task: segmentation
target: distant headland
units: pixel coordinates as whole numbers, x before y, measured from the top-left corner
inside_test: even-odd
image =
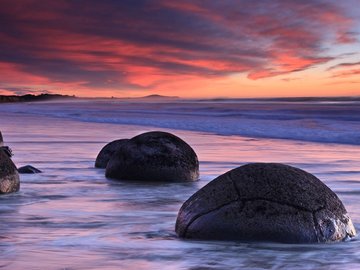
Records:
[[[150,94],[152,95],[148,95],[140,98],[155,99],[160,99],[164,98],[169,99],[177,99],[181,97],[175,96],[167,96],[156,94]]]
[[[23,102],[30,102],[43,101],[47,101],[61,99],[74,99],[77,97],[73,96],[57,94],[43,94],[35,95],[31,94],[27,94],[25,95],[0,95],[0,103],[4,103]]]
[[[132,100],[136,99],[143,100],[161,100],[176,99],[180,99],[180,97],[176,96],[168,96],[156,94],[150,94],[150,95],[138,97],[121,97],[117,99],[128,99]]]

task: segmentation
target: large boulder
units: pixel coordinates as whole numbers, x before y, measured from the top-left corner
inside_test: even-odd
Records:
[[[112,156],[107,165],[106,170],[106,177],[117,179],[147,181],[151,182],[156,181],[164,181],[168,182],[181,181],[194,181],[198,179],[199,175],[199,165],[197,156],[193,149],[185,142],[181,139],[174,135],[166,132],[153,131],[141,134],[132,138],[128,141]]]
[[[1,148],[0,149],[0,194],[15,192],[19,190],[20,186],[20,181],[16,166],[15,165],[10,158],[6,152],[6,151]]]
[[[95,167],[98,168],[106,168],[108,162],[114,153],[119,150],[122,145],[129,140],[127,139],[118,139],[120,140],[115,140],[107,144],[102,148],[97,157],[95,163]]]
[[[187,200],[180,209],[176,223],[176,233],[181,237],[199,239],[254,241],[272,241],[288,243],[305,243],[341,241],[355,236],[356,232],[351,220],[337,195],[316,177],[300,169],[282,164],[268,163],[255,163],[242,166],[228,172],[218,177],[206,185]]]

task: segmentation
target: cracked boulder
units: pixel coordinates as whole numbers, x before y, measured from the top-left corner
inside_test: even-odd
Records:
[[[184,203],[179,212],[176,223],[176,232],[179,237],[196,239],[217,240],[248,241],[271,241],[287,243],[308,243],[341,241],[354,237],[356,233],[351,220],[344,206],[335,193],[317,178],[311,174],[297,168],[282,164],[270,163],[255,163],[241,166],[218,177],[199,190]]]
[[[198,179],[199,175],[199,164],[197,156],[193,149],[185,142],[177,136],[169,133],[156,131],[141,134],[130,139],[122,146],[120,150],[113,154],[108,163],[106,169],[106,177],[123,180],[130,180],[154,182],[159,181],[163,182],[194,181]]]
[[[97,157],[95,163],[95,167],[98,168],[106,168],[107,164],[114,153],[120,149],[120,147],[124,145],[128,140],[129,139],[118,139],[120,140],[115,140],[107,144],[102,148]]]
[[[0,148],[0,194],[10,193],[18,191],[20,187],[20,181],[16,166],[3,148]],[[1,140],[0,146],[2,146],[2,142]],[[0,135],[1,137],[1,132]]]

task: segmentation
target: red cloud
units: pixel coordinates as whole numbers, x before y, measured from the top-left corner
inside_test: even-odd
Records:
[[[359,76],[360,74],[360,62],[356,62],[352,63],[342,63],[329,68],[328,70],[331,71],[333,71],[332,78],[346,78],[354,76]]]
[[[356,43],[357,41],[357,39],[353,33],[345,32],[338,32],[337,34],[336,41],[339,43],[343,44],[347,44]]]
[[[267,69],[263,70],[256,70],[248,74],[248,78],[255,80],[257,79],[271,77],[289,73],[301,71],[313,66],[323,63],[327,62],[332,59],[323,57],[321,58],[312,58],[294,55],[291,55],[291,53],[281,53],[274,56],[273,69],[271,66]]]
[[[360,66],[358,69],[354,69],[345,71],[340,71],[335,73],[332,77],[345,78],[343,77],[359,76],[360,74]]]
[[[13,84],[22,85],[32,84],[37,85],[45,84],[49,83],[49,81],[46,77],[34,75],[28,72],[23,72],[25,71],[21,70],[21,66],[13,63],[0,62],[0,73],[3,80],[7,80],[12,82]]]
[[[353,21],[336,4],[314,0],[305,4],[300,1],[270,1],[264,2],[238,1],[186,1],[152,1],[148,3],[118,1],[110,2],[88,1],[86,6],[78,2],[54,1],[41,6],[38,1],[9,1],[3,4],[0,13],[3,28],[0,32],[0,62],[3,66],[0,76],[2,81],[12,85],[50,85],[77,86],[81,88],[110,89],[149,89],[162,83],[187,77],[203,79],[215,77],[222,77],[235,73],[247,73],[249,78],[253,80],[297,72],[326,62],[332,59],[324,54],[324,47],[329,41],[345,43],[356,42],[351,31]]]

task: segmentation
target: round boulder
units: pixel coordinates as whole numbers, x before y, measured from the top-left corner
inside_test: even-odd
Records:
[[[185,142],[171,133],[156,131],[141,134],[132,138],[123,145],[120,150],[113,154],[108,163],[106,170],[106,177],[124,180],[134,180],[154,182],[159,181],[171,182],[180,181],[194,181],[198,179],[199,175],[199,164],[197,156],[193,149]]]
[[[97,157],[95,163],[95,167],[98,168],[106,168],[108,162],[114,153],[119,150],[122,145],[128,141],[128,139],[118,139],[120,140],[115,140],[107,144],[102,148]]]
[[[10,158],[6,152],[1,148],[0,149],[0,194],[15,192],[19,190],[20,186],[20,181],[16,166],[15,165]]]
[[[311,174],[300,169],[282,164],[270,163],[255,163],[242,166],[228,172],[218,177],[199,190],[184,203],[179,212],[176,223],[176,232],[180,237],[197,239],[218,240],[263,241],[271,241],[289,243],[308,243],[341,241],[355,236],[356,232],[351,220],[346,210],[336,194],[317,178]]]

